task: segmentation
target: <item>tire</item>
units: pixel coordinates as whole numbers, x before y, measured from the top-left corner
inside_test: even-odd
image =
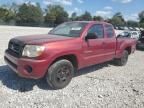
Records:
[[[67,86],[70,82],[74,74],[74,68],[71,62],[67,60],[63,59],[64,60],[60,60],[56,62],[50,66],[47,73],[46,78],[47,83],[54,89],[61,89]]]
[[[117,59],[114,60],[114,63],[119,66],[125,66],[127,64],[128,58],[128,54],[129,56],[128,51],[124,50],[124,51],[121,58]]]

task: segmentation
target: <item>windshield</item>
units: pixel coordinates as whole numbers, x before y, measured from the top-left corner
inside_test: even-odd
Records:
[[[66,22],[68,23],[64,23],[58,26],[51,31],[50,30],[49,34],[62,36],[73,37],[79,37],[82,31],[87,24],[88,23],[80,22]]]

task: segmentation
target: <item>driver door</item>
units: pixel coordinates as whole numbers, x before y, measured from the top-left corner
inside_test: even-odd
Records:
[[[100,63],[104,61],[105,60],[104,55],[104,44],[103,44],[105,39],[104,32],[104,28],[103,24],[96,24],[92,25],[89,29],[87,34],[92,33],[90,34],[95,34],[96,36],[96,38],[94,39],[86,39],[88,40],[84,41],[83,46],[83,54],[85,66],[87,65],[91,65]]]

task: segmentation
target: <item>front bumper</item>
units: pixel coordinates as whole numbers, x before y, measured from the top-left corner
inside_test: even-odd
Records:
[[[17,58],[11,55],[7,52],[5,52],[4,61],[5,59],[5,61],[11,69],[15,72],[20,76],[26,78],[37,79],[42,78],[45,74],[47,70],[48,66],[47,60],[38,60],[23,58]],[[30,66],[30,71],[29,69]]]

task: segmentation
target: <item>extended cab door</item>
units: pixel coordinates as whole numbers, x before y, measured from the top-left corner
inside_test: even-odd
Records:
[[[92,33],[90,34],[94,34],[95,33],[97,37],[93,39],[88,39],[83,42],[83,51],[84,63],[82,63],[86,65],[84,66],[90,65],[97,64],[102,62],[105,61],[104,54],[105,50],[104,52],[104,44],[103,44],[105,36],[104,35],[104,28],[103,24],[95,24],[91,26],[88,31],[87,34]]]
[[[105,24],[105,28],[104,26],[105,31],[105,35],[106,37],[104,42],[104,46],[105,58],[108,60],[110,60],[114,58],[115,57],[116,45],[116,38],[114,29],[112,25],[110,24]]]

